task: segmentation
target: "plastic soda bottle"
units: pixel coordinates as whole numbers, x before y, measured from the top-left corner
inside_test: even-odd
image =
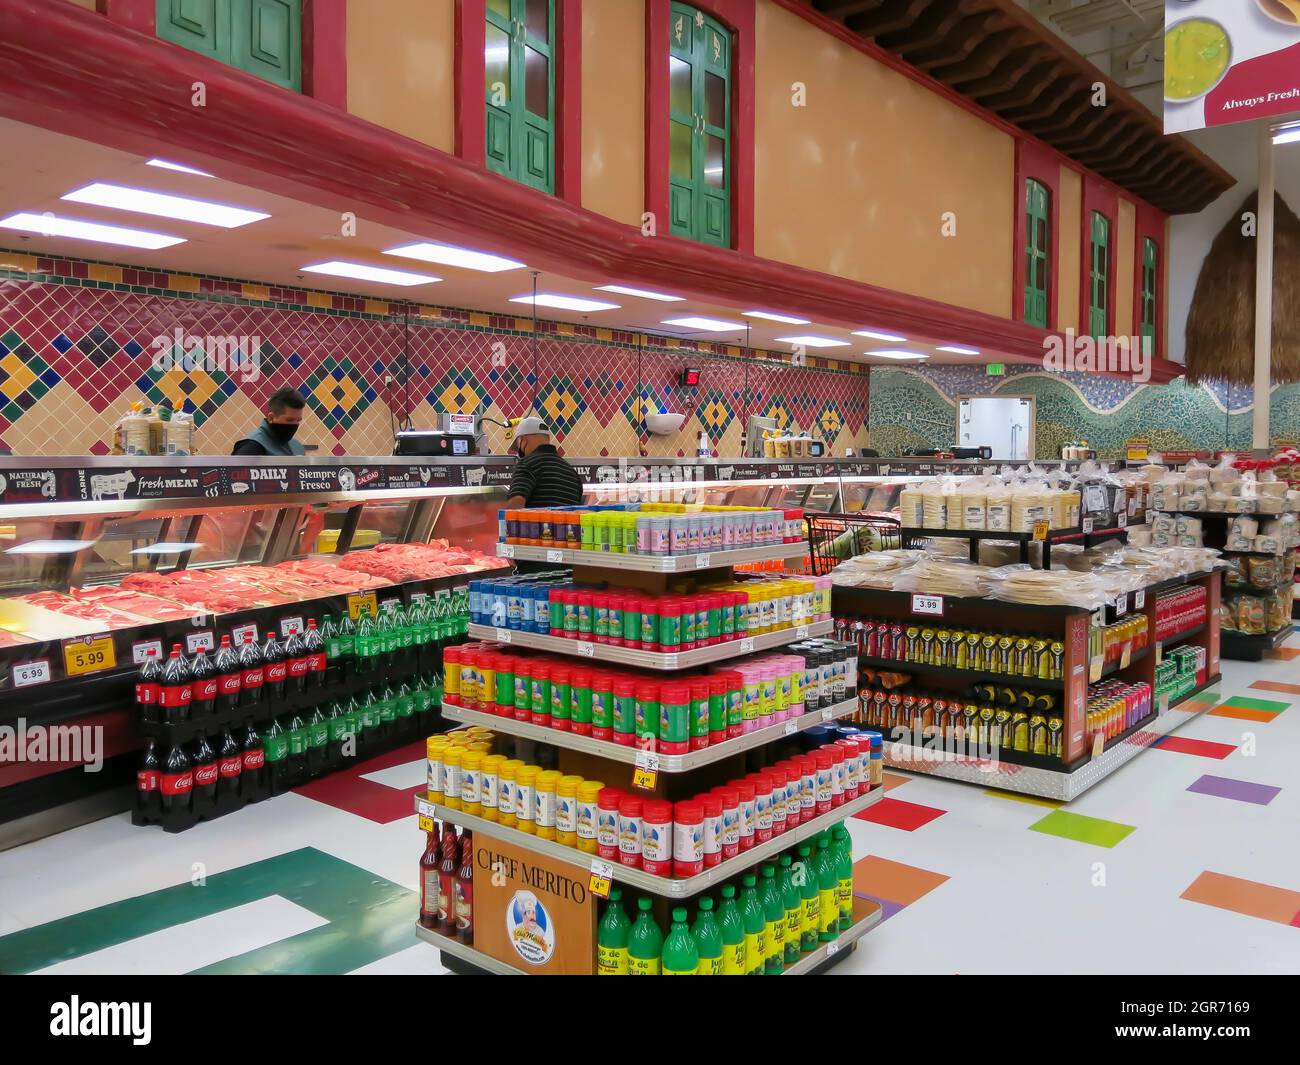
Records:
[[[850,833],[844,824],[840,823],[832,830],[837,852],[837,898],[839,910],[839,932],[847,931],[852,924],[853,914],[853,877],[852,844]]]
[[[763,975],[766,957],[766,921],[762,905],[757,892],[757,877],[752,873],[746,873],[742,878],[742,888],[740,896],[740,906],[745,929],[746,949],[746,975]]]
[[[623,908],[621,888],[611,888],[607,907],[598,929],[598,975],[627,975],[629,971],[628,941],[632,924]]]
[[[744,975],[746,971],[746,939],[744,922],[738,905],[736,901],[734,885],[729,884],[722,886],[719,919],[723,941],[723,975]]]
[[[800,932],[800,944],[802,952],[809,952],[816,949],[818,941],[818,924],[820,913],[820,903],[818,893],[818,878],[811,854],[811,847],[805,844],[798,848],[798,865],[793,868],[793,876],[798,886],[802,905]]]
[[[818,942],[829,942],[838,938],[839,921],[838,880],[838,857],[832,846],[831,832],[822,832],[818,838],[818,854],[814,864],[817,870],[819,904],[818,933]]]
[[[783,854],[779,862],[779,883],[786,920],[785,934],[783,942],[785,966],[791,966],[799,960],[801,950],[802,902],[799,891],[794,882],[792,867],[794,862],[789,854]]]
[[[686,908],[678,906],[672,910],[672,924],[668,935],[663,944],[662,959],[662,975],[696,975],[699,965],[699,954],[697,946],[688,926]]]
[[[771,862],[762,864],[759,895],[763,905],[765,920],[765,974],[782,974],[784,967],[784,946],[786,919],[784,904],[777,882],[775,865]]]
[[[699,960],[696,975],[724,975],[724,946],[722,933],[714,909],[713,899],[707,895],[699,899],[697,916],[692,929]]]
[[[653,901],[648,897],[643,896],[638,899],[638,916],[629,933],[628,940],[628,975],[661,975],[664,937],[652,914]]]

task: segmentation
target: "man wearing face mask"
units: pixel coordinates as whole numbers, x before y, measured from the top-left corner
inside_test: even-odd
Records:
[[[526,417],[515,428],[512,450],[520,457],[511,480],[506,509],[518,509],[529,507],[572,506],[580,504],[583,498],[582,483],[572,466],[561,457],[552,442],[549,427],[538,417]]]
[[[296,390],[286,387],[275,392],[268,400],[264,420],[257,428],[236,443],[232,454],[238,456],[300,456],[306,453],[303,444],[293,439],[302,421],[305,402]]]

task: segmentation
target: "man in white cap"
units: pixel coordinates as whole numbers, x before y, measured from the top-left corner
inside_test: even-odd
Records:
[[[540,418],[530,416],[521,420],[515,428],[512,450],[520,457],[513,474],[506,509],[572,506],[581,504],[583,496],[582,483],[574,468],[562,458],[551,441],[550,429]]]

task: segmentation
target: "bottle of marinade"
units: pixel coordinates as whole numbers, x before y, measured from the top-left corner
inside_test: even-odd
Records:
[[[784,904],[776,879],[776,868],[771,862],[762,864],[759,894],[763,906],[765,919],[765,939],[766,953],[764,970],[766,974],[782,974],[784,967],[784,946],[786,919]]]
[[[638,916],[630,931],[628,939],[628,975],[660,975],[662,967],[662,953],[664,937],[652,914],[653,902],[649,897],[643,896],[638,899]]]
[[[762,905],[757,892],[757,877],[750,872],[742,876],[742,888],[740,896],[740,907],[745,929],[746,951],[746,963],[745,974],[750,975],[763,975],[766,956],[766,921]]]
[[[672,923],[669,934],[663,943],[662,958],[662,975],[696,975],[699,965],[699,953],[694,939],[687,924],[687,911],[685,907],[675,907],[672,911]]]
[[[699,959],[697,975],[724,975],[724,945],[722,933],[713,906],[713,899],[707,895],[699,899],[697,916],[692,930]]]
[[[629,936],[632,925],[623,907],[621,888],[611,888],[607,907],[598,929],[598,975],[627,975],[629,971],[628,946]]]
[[[840,823],[832,830],[837,852],[837,898],[839,909],[839,930],[842,934],[852,925],[853,913],[853,877],[852,844],[850,833],[844,824]]]
[[[801,952],[802,902],[799,891],[794,882],[792,857],[788,853],[781,856],[779,863],[779,881],[786,920],[784,943],[784,960],[786,967],[795,964],[799,959]]]
[[[800,946],[802,952],[809,952],[817,949],[818,939],[818,921],[820,914],[820,903],[818,893],[818,875],[812,859],[811,847],[805,843],[798,848],[798,863],[794,868],[794,877],[798,885],[802,906],[800,933]]]
[[[831,832],[823,832],[818,837],[818,856],[814,863],[817,871],[819,908],[817,931],[820,944],[838,939],[839,918],[838,885],[838,857],[832,846]]]
[[[722,887],[719,919],[723,940],[723,965],[724,975],[745,975],[747,968],[745,925],[735,897],[735,885],[727,884]]]

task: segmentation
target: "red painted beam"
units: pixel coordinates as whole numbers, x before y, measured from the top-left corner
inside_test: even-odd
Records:
[[[302,57],[304,93],[316,100],[343,110],[347,110],[347,7],[346,0],[303,0],[302,13]]]

